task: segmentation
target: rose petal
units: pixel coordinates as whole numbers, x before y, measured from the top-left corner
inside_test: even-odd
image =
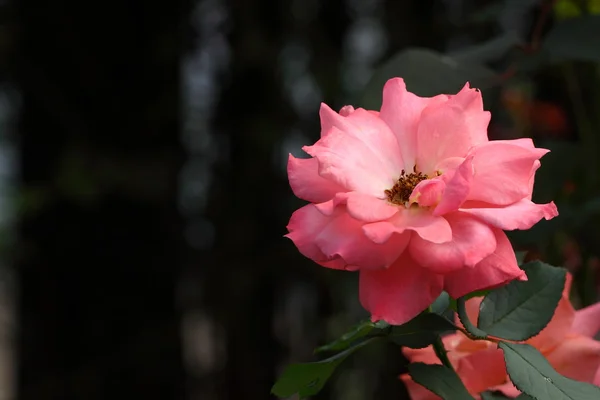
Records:
[[[345,204],[348,212],[352,217],[360,221],[371,222],[386,220],[394,215],[399,211],[399,207],[389,204],[388,202],[369,195],[357,192],[349,192],[345,193],[339,193],[332,199],[323,203],[316,204],[317,209],[326,215],[331,215],[337,206]]]
[[[329,135],[331,131],[339,130],[356,139],[360,145],[360,151],[367,153],[377,159],[377,166],[383,170],[385,174],[390,175],[397,179],[400,175],[401,171],[404,167],[402,161],[400,148],[395,136],[386,123],[380,119],[377,115],[360,108],[347,113],[345,117],[337,113],[325,104],[321,104],[320,113],[323,137]]]
[[[287,167],[288,176],[291,188],[296,196],[307,201],[317,203],[324,202],[334,197],[336,193],[346,191],[343,187],[332,181],[321,177],[318,173],[318,160],[313,158],[307,159],[299,159],[290,154]]]
[[[360,270],[359,293],[361,303],[372,315],[371,319],[374,321],[383,320],[393,325],[400,325],[410,320],[428,307],[441,293],[443,282],[441,276],[432,273],[421,267],[406,253],[387,269],[369,270]]]
[[[448,357],[469,392],[473,394],[478,394],[494,386],[502,384],[506,381],[506,372],[503,354],[493,343],[485,341],[475,341],[468,338],[461,333],[455,333],[442,338],[444,346],[448,352]],[[440,364],[432,346],[422,349],[411,349],[403,348],[403,352],[409,361],[413,363],[418,362],[429,364]],[[456,347],[460,344],[461,348]]]
[[[417,132],[422,110],[430,104],[438,104],[446,101],[448,97],[444,95],[436,96],[432,98],[424,98],[407,91],[404,81],[400,78],[394,78],[387,81],[384,87],[382,104],[379,116],[391,129],[400,144],[400,149],[404,166],[407,171],[412,171],[415,164],[415,160],[417,152]]]
[[[423,386],[418,384],[411,378],[409,374],[404,374],[399,377],[404,383],[409,394],[411,400],[438,400],[441,398]]]
[[[453,106],[455,105],[461,108],[465,114],[469,128],[469,140],[474,146],[483,143],[488,142],[488,135],[487,130],[491,117],[490,111],[484,111],[483,104],[483,99],[480,91],[475,88],[471,88],[469,83],[466,83],[459,93],[449,98],[448,104]]]
[[[569,378],[580,381],[590,383],[594,381],[597,369],[600,364],[600,342],[588,337],[580,336],[573,336],[564,340],[553,350],[545,355],[548,361],[555,369],[559,373]]]
[[[599,366],[596,372],[594,379],[592,383],[597,386],[600,386],[600,366]]]
[[[525,199],[530,200],[532,200],[533,191],[535,180],[535,173],[541,166],[541,162],[539,161],[535,161],[531,172],[530,179],[528,183],[528,194],[525,198]]]
[[[414,349],[407,347],[402,347],[402,352],[409,362],[414,363],[437,364],[441,364],[441,362],[435,353],[433,346],[429,346],[424,348],[418,349]],[[443,337],[442,340],[446,348],[449,352],[453,349],[448,346],[448,341],[453,339],[456,334],[451,334]]]
[[[410,238],[410,234],[399,234],[391,235],[385,243],[375,243],[365,236],[362,230],[363,223],[353,218],[348,213],[336,211],[336,216],[316,235],[314,242],[328,259],[339,257],[343,258],[347,264],[363,268],[380,268],[387,267],[394,262],[406,247]]]
[[[315,242],[317,235],[331,222],[332,217],[325,216],[317,210],[314,205],[310,204],[295,211],[292,215],[287,228],[289,232],[286,236],[294,242],[300,253],[309,258],[320,263],[324,266],[335,269],[344,269],[346,263],[338,257],[327,257],[320,249]]]
[[[488,225],[468,215],[459,213],[452,213],[445,216],[452,230],[452,240],[446,243],[434,244],[418,236],[413,237],[409,246],[409,250],[414,259],[418,261],[421,265],[437,273],[447,273],[459,270],[465,267],[472,267],[494,252],[496,245],[496,241],[494,233]]]
[[[386,221],[364,224],[363,229],[366,236],[376,243],[384,243],[394,233],[402,233],[406,231],[414,231],[423,239],[433,243],[443,243],[452,240],[452,232],[448,221],[443,217],[434,217],[426,210],[414,207],[407,209],[400,208],[398,212],[393,217]]]
[[[410,204],[416,203],[423,207],[436,206],[441,200],[447,184],[441,179],[436,178],[422,181],[414,188],[409,200]]]
[[[469,194],[471,184],[473,177],[472,157],[470,156],[462,163],[447,182],[446,187],[439,203],[433,212],[433,216],[439,216],[458,210],[467,198]]]
[[[535,164],[549,150],[541,149],[528,149],[522,146],[504,142],[491,141],[476,147],[471,151],[475,173],[471,186],[471,190],[468,198],[498,205],[508,205],[527,197],[530,192],[530,183],[532,170]]]
[[[568,273],[562,295],[562,296],[551,320],[545,328],[537,335],[531,338],[526,342],[540,351],[544,353],[553,348],[564,340],[571,330],[573,324],[576,317],[575,311],[570,301],[570,291],[572,280],[572,276]]]
[[[483,110],[483,104],[480,93],[476,90],[470,89],[468,83],[457,95],[451,96],[447,102],[430,105],[422,112],[417,135],[417,157],[416,161],[419,171],[429,174],[435,172],[435,166],[442,160],[452,157],[465,157],[471,147],[487,142],[487,128],[490,118],[490,113]]]
[[[367,150],[361,141],[333,126],[328,134],[312,146],[306,146],[302,149],[319,161],[319,175],[336,183],[350,191],[357,191],[385,199],[385,190],[393,186],[401,172],[390,171],[381,161],[381,157]]]
[[[572,327],[572,332],[588,337],[594,337],[600,332],[600,303],[597,303],[576,311]]]
[[[503,353],[499,348],[489,348],[488,349],[476,351],[459,358],[456,362],[456,371],[470,393],[477,394],[489,389],[491,387],[503,384],[506,380],[506,370]]]
[[[496,251],[484,259],[473,268],[464,268],[455,272],[445,275],[445,290],[454,298],[458,298],[475,291],[490,289],[506,283],[515,279],[526,280],[526,274],[519,267],[512,247],[505,233],[498,229],[493,229],[496,241]]]
[[[474,216],[487,223],[503,230],[513,230],[517,229],[524,230],[529,229],[542,219],[550,220],[558,215],[558,211],[556,205],[552,202],[545,204],[536,204],[527,199],[523,199],[512,204],[501,207],[483,203],[478,204],[472,208],[461,208],[460,211]]]
[[[491,387],[490,390],[495,391],[499,391],[509,398],[515,398],[521,394],[521,392],[516,388],[513,383],[509,381],[506,383],[495,387]]]

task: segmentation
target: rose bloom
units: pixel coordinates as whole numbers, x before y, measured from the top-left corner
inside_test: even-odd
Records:
[[[466,85],[458,94],[421,98],[407,91],[403,79],[395,78],[385,84],[380,112],[344,106],[338,114],[323,103],[320,110],[321,137],[314,145],[302,147],[312,158],[302,159],[289,156],[288,173],[291,188],[297,197],[311,202],[293,213],[288,226],[288,235],[302,254],[325,267],[343,270],[360,270],[359,291],[361,303],[372,315],[373,322],[382,319],[391,324],[405,323],[427,308],[444,289],[455,298],[474,291],[498,286],[514,279],[527,279],[517,264],[513,250],[503,230],[528,229],[543,218],[550,219],[559,214],[554,203],[539,205],[531,201],[535,172],[540,166],[539,159],[549,150],[536,148],[530,139],[488,141],[487,130],[491,114],[484,110],[480,92]]]
[[[575,311],[569,299],[571,284],[571,275],[569,274],[559,303],[551,321],[539,334],[524,342],[538,349],[545,357],[558,373],[575,380],[592,383],[600,386],[600,342],[592,338],[600,332],[600,303]],[[502,351],[493,342],[482,340],[472,340],[459,331],[442,339],[447,350],[449,359],[468,390],[473,396],[487,390],[500,391],[511,398],[521,394],[512,384],[508,378]],[[404,348],[403,352],[411,362],[423,362],[429,364],[441,364],[431,346],[419,350]],[[416,383],[405,373],[401,378],[405,383],[413,400],[432,400],[441,398]],[[484,297],[475,297],[466,302],[468,316],[470,321],[477,321],[480,304]],[[461,324],[457,317],[456,323]]]

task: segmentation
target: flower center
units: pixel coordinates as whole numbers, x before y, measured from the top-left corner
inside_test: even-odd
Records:
[[[401,170],[401,176],[391,189],[388,189],[384,191],[389,201],[394,204],[406,206],[415,187],[422,181],[428,179],[428,176],[420,172],[416,172],[416,165],[412,173],[406,174],[405,170]]]

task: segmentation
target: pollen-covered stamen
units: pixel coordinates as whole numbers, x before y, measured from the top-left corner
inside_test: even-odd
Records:
[[[416,172],[416,167],[413,169],[414,173],[406,174],[405,170],[401,170],[401,176],[391,189],[388,189],[384,191],[387,197],[388,201],[394,204],[406,206],[415,187],[422,181],[428,179],[428,176],[420,172]]]

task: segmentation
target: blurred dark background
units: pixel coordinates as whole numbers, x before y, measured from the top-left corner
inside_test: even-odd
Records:
[[[511,237],[516,250],[570,268],[576,275],[575,303],[579,306],[597,301],[598,233],[598,130],[600,126],[600,50],[596,49],[598,1],[472,0],[202,0],[93,2],[17,0],[0,5],[0,400],[99,399],[266,399],[280,370],[289,363],[314,360],[313,350],[367,316],[357,301],[356,274],[325,270],[301,256],[284,236],[289,215],[303,203],[292,196],[285,173],[288,152],[300,157],[302,145],[313,143],[319,136],[318,106],[322,100],[337,109],[346,104],[377,109],[383,82],[392,75],[405,77],[410,90],[423,95],[457,92],[467,80],[483,90],[487,108],[493,112],[490,138],[530,137],[554,151],[543,160],[536,188],[537,201],[556,200],[562,217]],[[344,364],[317,398],[353,400],[407,398],[398,376],[404,369],[400,349],[389,344],[363,350]]]

